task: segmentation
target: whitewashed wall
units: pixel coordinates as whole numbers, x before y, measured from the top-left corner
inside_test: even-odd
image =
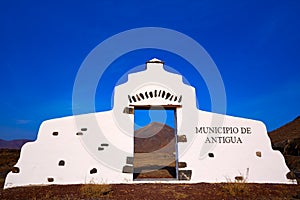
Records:
[[[48,120],[42,123],[39,130],[37,140],[26,144],[22,147],[20,159],[15,167],[19,169],[18,173],[10,172],[7,176],[4,188],[19,186],[48,184],[109,183],[134,183],[132,173],[122,173],[123,168],[126,164],[127,157],[133,157],[133,139],[134,115],[124,113],[124,108],[136,105],[176,105],[181,107],[177,109],[177,135],[186,135],[187,141],[178,143],[178,162],[186,162],[187,166],[184,170],[192,170],[191,180],[185,181],[168,181],[173,183],[184,182],[188,183],[207,182],[223,182],[234,181],[237,176],[242,176],[246,182],[269,183],[295,183],[285,177],[289,171],[280,152],[272,150],[270,141],[265,126],[262,122],[201,111],[196,108],[195,88],[183,83],[181,76],[164,70],[163,63],[157,60],[153,60],[147,63],[147,70],[129,75],[127,83],[120,85],[115,88],[114,108],[110,111]],[[216,135],[197,132],[200,127],[235,127],[239,129],[250,127],[251,133],[244,134],[240,132],[233,134],[226,134],[220,133]],[[207,142],[213,140],[212,137],[238,137],[239,143]],[[165,91],[165,94],[170,93],[171,99],[162,98],[162,94],[158,95],[159,91]],[[142,99],[140,95],[147,93],[150,97]],[[61,161],[65,162],[63,166],[58,165]],[[134,103],[132,96],[136,97]]]

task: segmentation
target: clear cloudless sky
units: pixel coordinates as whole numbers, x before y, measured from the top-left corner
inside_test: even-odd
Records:
[[[297,117],[300,113],[300,4],[300,0],[243,0],[198,0],[188,1],[180,0],[122,1],[110,0],[64,1],[1,0],[0,5],[0,89],[0,139],[7,140],[21,138],[35,139],[40,125],[44,120],[72,115],[72,89],[78,69],[88,53],[101,42],[113,35],[126,30],[141,27],[162,27],[172,29],[188,35],[204,47],[216,64],[222,76],[225,85],[227,98],[227,114],[235,116],[260,120],[265,123],[269,131],[275,129]],[[106,70],[99,83],[96,98],[96,111],[110,110],[113,105],[111,98],[115,85],[121,81],[127,71],[154,57],[164,60],[166,64],[182,74],[187,82],[196,88],[199,109],[211,111],[210,97],[204,81],[184,59],[170,52],[152,49],[144,49],[121,56]]]
[[[144,127],[149,124],[153,122],[157,122],[160,123],[165,124],[173,128],[175,128],[175,115],[174,110],[155,110],[157,109],[149,110],[141,110],[135,109],[134,114],[134,130],[137,130]]]

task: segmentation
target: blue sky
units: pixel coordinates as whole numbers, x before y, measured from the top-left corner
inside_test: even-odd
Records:
[[[113,35],[129,29],[143,27],[162,27],[172,29],[186,34],[202,45],[214,60],[222,76],[225,86],[227,97],[227,114],[235,116],[261,120],[266,124],[268,130],[272,130],[296,118],[300,112],[299,104],[300,100],[300,55],[300,1],[296,0],[282,1],[278,0],[252,1],[231,0],[227,1],[181,1],[177,0],[167,1],[154,0],[150,1],[95,1],[36,1],[6,0],[0,2],[0,66],[1,74],[0,85],[1,89],[0,100],[1,109],[0,120],[0,139],[30,138],[35,139],[41,122],[48,119],[72,115],[72,90],[77,71],[88,53],[101,42]],[[115,85],[124,74],[133,67],[137,66],[154,57],[164,60],[167,65],[172,67],[182,74],[197,91],[198,105],[201,110],[211,111],[211,107],[209,95],[207,88],[201,77],[197,76],[187,61],[169,52],[151,49],[145,49],[126,54],[117,59],[105,72],[99,83],[102,87],[98,90],[95,98],[97,111],[110,110],[112,106],[111,97]]]
[[[174,110],[142,110],[136,109],[134,112],[134,130],[137,130],[153,122],[157,122],[168,125],[169,126],[173,128],[175,127],[175,115]]]

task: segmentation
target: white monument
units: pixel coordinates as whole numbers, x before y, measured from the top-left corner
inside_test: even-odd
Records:
[[[36,141],[27,143],[22,148],[19,160],[13,169],[7,176],[5,182],[4,188],[20,186],[59,184],[78,184],[99,183],[103,184],[120,183],[155,182],[182,183],[217,182],[240,181],[260,183],[295,183],[295,181],[287,179],[286,175],[289,171],[281,152],[272,150],[271,143],[264,124],[259,121],[206,112],[197,109],[196,104],[195,88],[183,83],[182,76],[165,71],[162,61],[154,59],[147,62],[145,71],[129,74],[127,82],[116,87],[114,95],[114,108],[109,111],[66,117],[44,121],[40,127]],[[175,142],[163,147],[163,149],[170,145],[174,145],[175,164],[173,166],[175,173],[171,179],[162,178],[142,179],[134,178],[135,169],[134,162],[135,158],[134,127],[135,110],[144,110],[142,109],[171,110],[174,114],[175,124],[174,128],[175,136]]]

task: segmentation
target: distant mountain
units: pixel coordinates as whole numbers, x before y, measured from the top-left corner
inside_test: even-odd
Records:
[[[135,144],[135,153],[147,153],[155,151],[160,150],[166,153],[173,153],[175,149],[175,130],[171,127],[165,124],[162,124],[157,122],[153,122],[144,127],[139,129],[134,132],[135,136],[134,140]]]
[[[22,146],[27,142],[29,142],[33,140],[24,139],[14,140],[8,141],[0,139],[0,149],[21,149]]]
[[[176,171],[175,167],[176,157],[174,153],[176,152],[175,130],[171,127],[165,124],[162,124],[157,122],[153,122],[144,127],[134,131],[134,179],[153,178],[176,178]]]

